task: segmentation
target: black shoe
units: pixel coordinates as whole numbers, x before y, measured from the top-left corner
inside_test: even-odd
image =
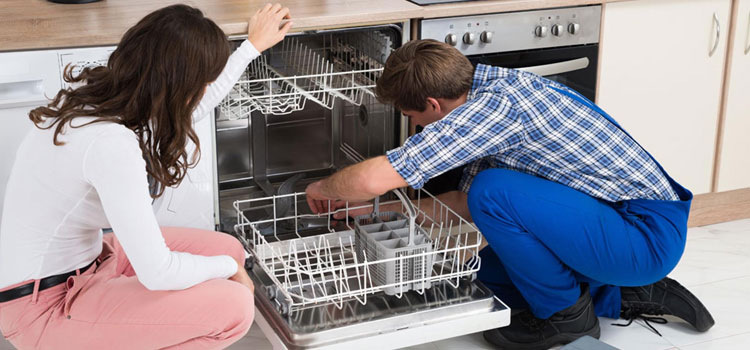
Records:
[[[553,315],[548,319],[544,320],[534,317],[532,313],[527,310],[511,316],[511,322],[509,326],[495,329],[484,332],[484,338],[492,344],[502,349],[522,349],[526,350],[539,349],[547,349],[559,344],[566,344],[586,335],[599,338],[600,330],[598,319],[594,311],[594,307],[587,286],[583,291],[576,304]]]
[[[706,308],[697,297],[676,281],[667,277],[650,285],[638,287],[621,287],[621,318],[632,320],[638,318],[644,318],[644,315],[671,315],[679,318],[687,322],[700,332],[704,332],[711,328],[715,323],[714,319]]]

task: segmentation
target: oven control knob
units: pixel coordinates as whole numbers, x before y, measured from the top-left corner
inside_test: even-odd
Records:
[[[547,36],[548,28],[545,26],[544,26],[541,25],[536,27],[535,32],[536,37],[542,38]]]
[[[454,34],[447,34],[445,38],[445,43],[455,46],[457,45],[457,36]]]
[[[468,32],[464,34],[463,38],[463,42],[468,45],[470,45],[474,44],[475,40],[475,34],[473,33]]]
[[[480,35],[480,41],[487,44],[492,42],[492,39],[493,33],[488,31],[483,31]]]
[[[564,26],[559,24],[555,24],[557,25],[553,25],[551,29],[552,34],[556,36],[561,36],[565,30]]]
[[[568,26],[568,31],[571,35],[575,35],[579,33],[580,29],[580,24],[576,23],[570,23]]]

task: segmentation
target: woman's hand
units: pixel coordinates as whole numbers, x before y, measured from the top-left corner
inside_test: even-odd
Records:
[[[292,25],[292,21],[288,21],[281,27],[282,20],[291,18],[289,9],[278,4],[272,5],[267,3],[262,9],[258,10],[248,22],[248,39],[260,53],[280,42],[285,36]]]
[[[238,262],[238,271],[232,276],[228,279],[237,282],[246,286],[251,290],[251,293],[254,293],[254,286],[247,272],[244,267],[244,264]]]

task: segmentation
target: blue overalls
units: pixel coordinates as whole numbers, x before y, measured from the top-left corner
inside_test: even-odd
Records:
[[[654,159],[681,200],[674,201],[640,199],[612,202],[598,199],[564,185],[535,176],[507,169],[489,169],[478,174],[473,181],[468,197],[468,204],[473,219],[490,246],[480,252],[482,263],[478,277],[512,308],[529,308],[536,317],[544,319],[574,304],[580,296],[579,283],[588,283],[597,315],[619,319],[621,300],[619,286],[639,286],[653,283],[665,277],[677,264],[685,248],[688,216],[693,194],[674,181]],[[622,129],[607,113],[584,97],[570,90],[550,87],[594,110]]]

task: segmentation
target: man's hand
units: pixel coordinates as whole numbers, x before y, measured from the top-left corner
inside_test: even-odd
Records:
[[[248,22],[248,39],[259,52],[262,52],[281,41],[292,26],[292,22],[288,21],[281,27],[282,20],[291,18],[289,9],[278,4],[272,5],[267,3],[263,8],[257,11]]]
[[[243,263],[238,262],[238,271],[232,276],[228,279],[237,282],[244,285],[250,289],[252,294],[254,291],[254,285],[251,280],[247,272],[244,267]]]
[[[328,207],[329,200],[333,200],[333,198],[330,198],[324,195],[322,191],[322,180],[309,184],[306,188],[306,198],[309,206],[314,213],[321,213],[328,212],[329,208]]]
[[[306,188],[307,202],[314,213],[329,212],[345,206],[347,201],[356,203],[366,201],[374,198],[393,189],[403,187],[407,185],[405,181],[390,164],[386,156],[378,156],[345,168],[329,177],[311,184]],[[332,207],[328,208],[329,199]]]

